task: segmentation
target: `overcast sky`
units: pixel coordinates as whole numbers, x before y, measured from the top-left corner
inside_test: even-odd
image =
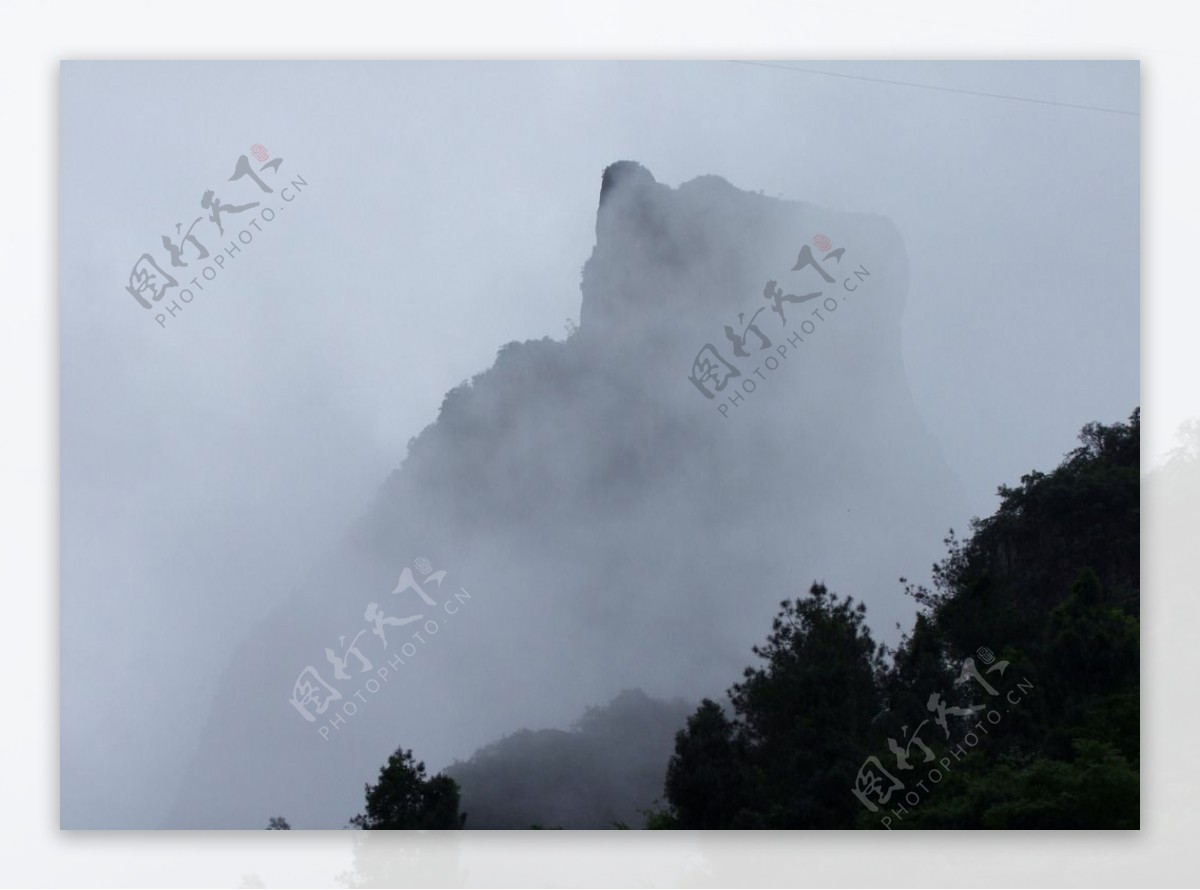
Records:
[[[917,408],[962,484],[972,515],[994,510],[996,486],[1057,463],[1084,422],[1123,420],[1139,400],[1139,83],[1137,63],[779,63],[793,68],[715,62],[658,64],[208,63],[67,63],[61,73],[62,651],[62,794],[64,822],[103,816],[113,825],[142,823],[165,808],[206,712],[211,689],[237,641],[354,519],[453,386],[490,365],[498,347],[512,340],[564,335],[567,318],[579,321],[579,270],[592,250],[600,172],[615,159],[635,159],[672,187],[702,174],[719,174],[740,189],[891,218],[905,239],[911,269],[902,349]],[[148,251],[170,272],[160,238],[206,214],[200,199],[211,188],[224,205],[256,201],[262,194],[247,177],[229,183],[236,160],[257,144],[282,163],[259,174],[270,187],[301,180],[293,199],[163,326],[125,290],[134,263]],[[214,256],[238,237],[237,213],[227,213],[224,238],[202,238]],[[939,92],[880,80],[948,87]]]

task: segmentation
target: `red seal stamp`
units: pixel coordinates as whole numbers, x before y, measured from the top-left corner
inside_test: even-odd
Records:
[[[815,246],[823,252],[829,251],[832,246],[832,243],[828,237],[823,234],[818,234],[812,239]]]
[[[251,152],[257,160],[261,162],[267,160],[270,154],[262,144],[256,144],[252,147]]]

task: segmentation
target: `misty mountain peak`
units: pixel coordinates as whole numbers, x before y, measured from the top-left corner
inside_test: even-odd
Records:
[[[211,725],[172,825],[246,824],[237,788],[251,776],[273,806],[308,825],[352,809],[362,781],[397,744],[461,756],[520,726],[563,726],[590,703],[606,701],[624,726],[656,707],[645,696],[697,699],[720,690],[742,665],[776,603],[824,577],[863,599],[889,625],[904,616],[893,579],[927,565],[946,527],[952,480],[911,399],[900,348],[899,317],[908,282],[902,238],[889,220],[763,196],[707,174],[671,188],[634,161],[621,161],[604,171],[595,245],[583,269],[579,331],[567,337],[501,344],[493,363],[447,394],[438,418],[419,434],[346,541],[310,572],[301,588],[242,643],[215,703]],[[372,665],[397,674],[379,694],[351,703],[360,680],[329,671],[357,626]],[[415,616],[447,628],[404,651],[364,625],[382,610],[401,623]],[[316,674],[354,708],[310,721],[287,701]],[[397,584],[410,565],[448,571],[454,582],[424,582],[425,598]],[[266,638],[288,656],[263,666],[259,643]],[[525,740],[562,742],[563,730]]]
[[[602,207],[605,202],[615,191],[620,190],[624,191],[641,187],[657,185],[657,181],[647,168],[635,161],[629,160],[621,160],[611,164],[603,171],[599,203]]]

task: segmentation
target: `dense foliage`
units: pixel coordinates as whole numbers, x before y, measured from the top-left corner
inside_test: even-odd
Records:
[[[784,602],[765,646],[754,649],[762,662],[730,689],[728,710],[706,700],[678,734],[666,775],[667,809],[653,815],[648,826],[659,828],[1136,828],[1139,821],[1139,412],[1126,423],[1086,425],[1076,447],[1052,473],[1030,472],[1017,487],[1000,487],[1001,506],[992,517],[974,521],[967,541],[947,538],[948,555],[933,569],[933,587],[906,586],[921,608],[912,630],[888,659],[870,636],[863,609],[815,584],[806,599]]]

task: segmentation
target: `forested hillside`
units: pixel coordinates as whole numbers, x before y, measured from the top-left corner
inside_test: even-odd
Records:
[[[730,707],[706,700],[679,733],[665,782],[670,808],[653,818],[652,827],[709,828],[1136,828],[1139,823],[1139,413],[1135,410],[1127,423],[1087,425],[1078,445],[1053,472],[1030,472],[1015,486],[1000,487],[1001,505],[993,516],[975,521],[965,542],[950,534],[945,558],[933,568],[933,589],[910,584],[906,589],[921,610],[896,652],[885,652],[871,637],[865,607],[815,584],[806,597],[783,602],[766,644],[754,650],[760,659],[730,691]]]
[[[627,691],[606,707],[590,709],[572,730],[523,730],[488,746],[436,779],[459,783],[468,828],[578,827],[721,828],[1136,828],[1139,824],[1139,411],[1125,423],[1086,425],[1074,450],[1052,472],[1030,472],[1015,486],[1000,486],[1001,505],[991,517],[974,520],[964,541],[949,533],[946,556],[932,568],[932,588],[900,581],[918,611],[913,626],[893,651],[874,641],[866,606],[814,582],[805,595],[784,600],[756,657],[722,703],[707,698],[687,717],[686,706]]]

